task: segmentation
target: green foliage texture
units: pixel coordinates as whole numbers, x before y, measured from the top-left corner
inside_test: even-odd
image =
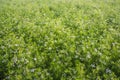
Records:
[[[0,0],[0,80],[120,80],[120,0]]]

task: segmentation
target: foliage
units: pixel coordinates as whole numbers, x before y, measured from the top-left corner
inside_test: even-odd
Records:
[[[120,5],[119,7],[120,1],[118,0],[0,0],[0,80],[119,80],[120,78],[120,21]]]

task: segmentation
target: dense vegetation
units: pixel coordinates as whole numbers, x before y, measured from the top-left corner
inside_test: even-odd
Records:
[[[0,0],[0,80],[120,80],[120,0]]]

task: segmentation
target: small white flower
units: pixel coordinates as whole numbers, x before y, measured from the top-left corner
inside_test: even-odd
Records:
[[[91,67],[94,68],[96,67],[95,64],[91,64]]]
[[[99,55],[101,56],[102,54],[100,51]]]
[[[4,49],[6,47],[2,46],[1,45],[1,49]]]
[[[34,62],[35,61],[38,59],[34,58]]]
[[[35,70],[36,69],[31,69],[30,72],[34,72]]]
[[[60,60],[59,62],[58,60],[58,64],[61,64]]]
[[[46,73],[47,76],[51,74],[47,73]]]
[[[8,76],[5,78],[9,80],[10,78],[10,76]]]
[[[25,54],[31,54],[31,52],[29,51]]]
[[[14,57],[13,60],[15,64],[18,60],[17,57]]]
[[[57,40],[54,40],[55,43],[57,43]]]
[[[29,63],[29,62],[26,58],[25,60],[25,64]]]
[[[95,52],[97,52],[98,51],[95,47]]]
[[[6,62],[5,58],[3,61],[2,59],[2,63],[5,63]]]
[[[50,47],[47,49],[51,50],[53,48]]]
[[[19,63],[18,68],[21,68],[23,66],[20,64]]]
[[[89,52],[87,55],[87,58],[91,58],[91,54]]]
[[[108,67],[106,70],[106,73],[111,73],[111,71]]]
[[[15,44],[16,47],[20,45],[16,44]]]
[[[40,72],[36,73],[39,75],[42,73]]]
[[[41,78],[44,79],[44,77],[45,76],[41,75]]]
[[[76,55],[75,54],[75,58],[78,58],[80,56]]]

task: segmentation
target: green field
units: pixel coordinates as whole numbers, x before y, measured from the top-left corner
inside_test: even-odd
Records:
[[[120,80],[120,0],[0,0],[0,80]]]

